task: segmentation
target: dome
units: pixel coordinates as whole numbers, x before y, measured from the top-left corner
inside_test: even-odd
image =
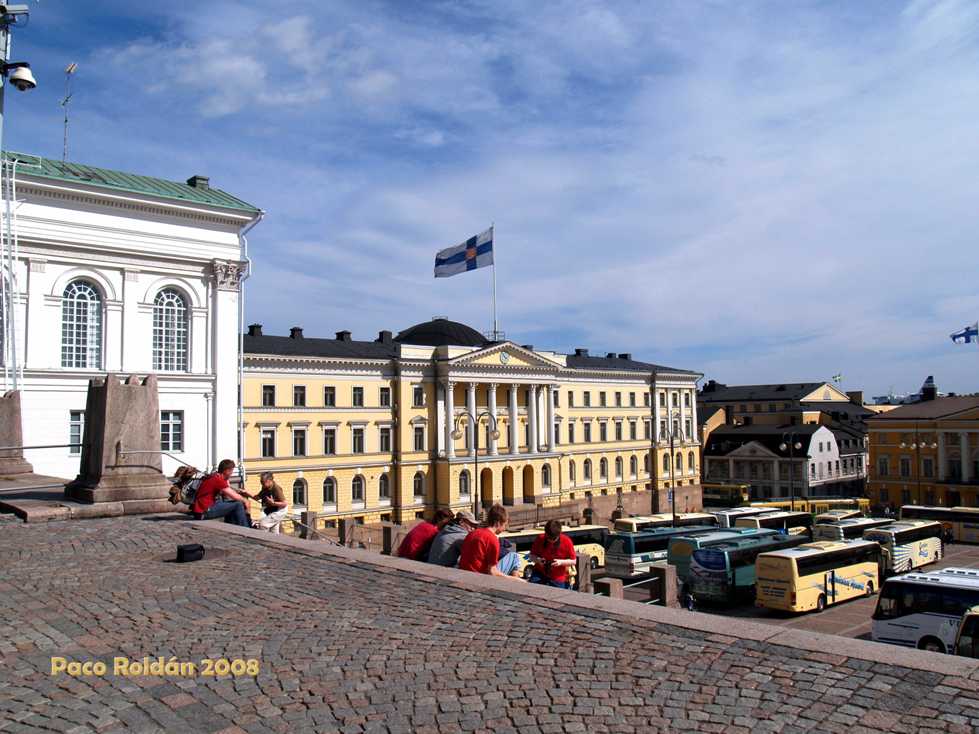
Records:
[[[442,318],[437,318],[430,321],[414,325],[402,331],[394,338],[396,342],[429,346],[442,346],[447,345],[480,347],[488,343],[484,336],[468,325]]]

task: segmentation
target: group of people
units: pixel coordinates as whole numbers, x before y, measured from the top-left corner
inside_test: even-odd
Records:
[[[236,467],[234,461],[227,459],[220,461],[216,472],[204,478],[198,487],[194,501],[191,506],[191,514],[197,519],[222,519],[227,523],[245,527],[261,529],[280,534],[282,521],[286,519],[288,506],[283,490],[275,481],[272,472],[263,472],[260,477],[261,488],[258,493],[252,494],[243,489],[235,490],[230,486],[229,481]],[[251,520],[248,507],[249,500],[259,501],[262,508],[262,517],[256,521]]]
[[[508,526],[508,513],[504,506],[497,504],[489,508],[483,525],[478,524],[472,513],[464,511],[454,514],[444,509],[437,510],[432,520],[419,522],[407,534],[397,550],[399,557],[490,575],[522,579],[521,559],[510,541],[499,536]],[[529,582],[570,589],[569,568],[576,564],[576,556],[572,540],[562,533],[560,521],[552,520],[545,525],[544,531],[533,542],[528,559],[532,566]]]

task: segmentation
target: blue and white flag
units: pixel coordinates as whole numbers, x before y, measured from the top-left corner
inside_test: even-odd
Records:
[[[456,274],[475,269],[488,266],[493,264],[493,227],[473,237],[463,243],[440,251],[436,254],[434,273],[436,278],[452,276]]]
[[[971,325],[968,325],[961,330],[950,335],[953,342],[958,343],[969,343],[975,341],[979,341],[979,321]]]

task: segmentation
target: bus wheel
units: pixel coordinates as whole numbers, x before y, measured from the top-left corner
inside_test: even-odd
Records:
[[[943,642],[936,638],[932,637],[925,637],[919,642],[918,649],[933,652],[946,653],[946,648]]]
[[[866,596],[869,597],[873,595],[874,593],[874,586],[873,582],[868,582],[866,586]]]
[[[817,612],[821,612],[825,610],[827,601],[825,595],[820,594],[817,600],[817,604],[816,609]]]

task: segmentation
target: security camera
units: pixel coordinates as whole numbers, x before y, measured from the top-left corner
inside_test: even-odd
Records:
[[[20,91],[27,91],[35,88],[37,83],[28,65],[20,66],[13,70],[9,77],[10,82]]]

